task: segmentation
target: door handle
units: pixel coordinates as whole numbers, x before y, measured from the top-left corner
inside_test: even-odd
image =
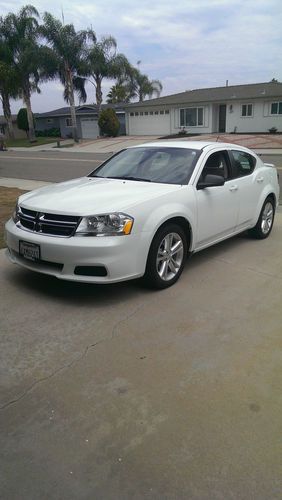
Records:
[[[257,177],[257,182],[260,183],[262,183],[264,179],[264,177],[259,177],[258,179]]]
[[[238,190],[238,186],[236,185],[232,186],[229,188],[229,191],[234,192],[232,191],[237,191]]]

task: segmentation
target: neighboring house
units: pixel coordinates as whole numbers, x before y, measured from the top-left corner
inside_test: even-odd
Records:
[[[136,103],[125,104],[126,116],[126,131],[128,135],[166,135],[178,133],[183,127],[190,133],[205,134],[230,132],[245,133],[268,132],[270,128],[275,127],[282,133],[282,83],[263,83],[198,89]]]
[[[12,119],[14,132],[16,140],[17,139],[26,138],[27,136],[26,132],[18,128],[17,123],[17,115],[12,115]],[[0,131],[4,136],[5,139],[9,139],[8,128],[7,122],[4,116],[2,114],[0,117]]]
[[[70,110],[69,106],[48,112],[35,114],[36,131],[43,131],[55,128],[60,129],[60,134],[62,138],[71,137],[72,131],[72,124]],[[86,104],[81,106],[76,106],[76,115],[78,131],[78,137],[82,139],[96,139],[99,135],[97,105],[88,105]],[[102,109],[109,108],[114,108],[120,123],[119,135],[125,135],[125,116],[124,107],[121,105],[102,105]]]

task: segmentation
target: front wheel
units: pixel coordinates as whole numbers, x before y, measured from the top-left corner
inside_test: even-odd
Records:
[[[179,278],[183,270],[183,269],[187,255],[187,242],[185,234],[182,228],[175,224],[169,224],[159,230],[156,234],[152,242],[148,256],[146,270],[144,278],[149,285],[155,288],[162,289],[166,288],[174,284]]]
[[[262,208],[260,215],[257,222],[256,226],[249,231],[250,235],[258,239],[264,239],[268,237],[272,229],[273,223],[274,222],[275,208],[274,202],[272,197],[268,197],[265,201]]]

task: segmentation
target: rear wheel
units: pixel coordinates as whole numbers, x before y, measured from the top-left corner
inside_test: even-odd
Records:
[[[156,234],[152,242],[148,256],[145,277],[146,283],[155,288],[161,289],[166,288],[174,284],[179,278],[183,270],[187,254],[187,242],[185,234],[182,228],[176,224],[169,224],[159,230]]]
[[[257,222],[256,226],[249,231],[250,235],[258,239],[264,239],[268,237],[272,229],[273,223],[274,222],[275,208],[274,202],[272,197],[268,197],[265,201],[262,208],[260,215]]]

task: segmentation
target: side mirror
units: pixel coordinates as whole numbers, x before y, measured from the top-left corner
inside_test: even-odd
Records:
[[[198,182],[197,187],[198,190],[203,189],[210,187],[215,187],[224,185],[225,181],[224,177],[217,175],[207,174],[205,177],[204,181]]]

